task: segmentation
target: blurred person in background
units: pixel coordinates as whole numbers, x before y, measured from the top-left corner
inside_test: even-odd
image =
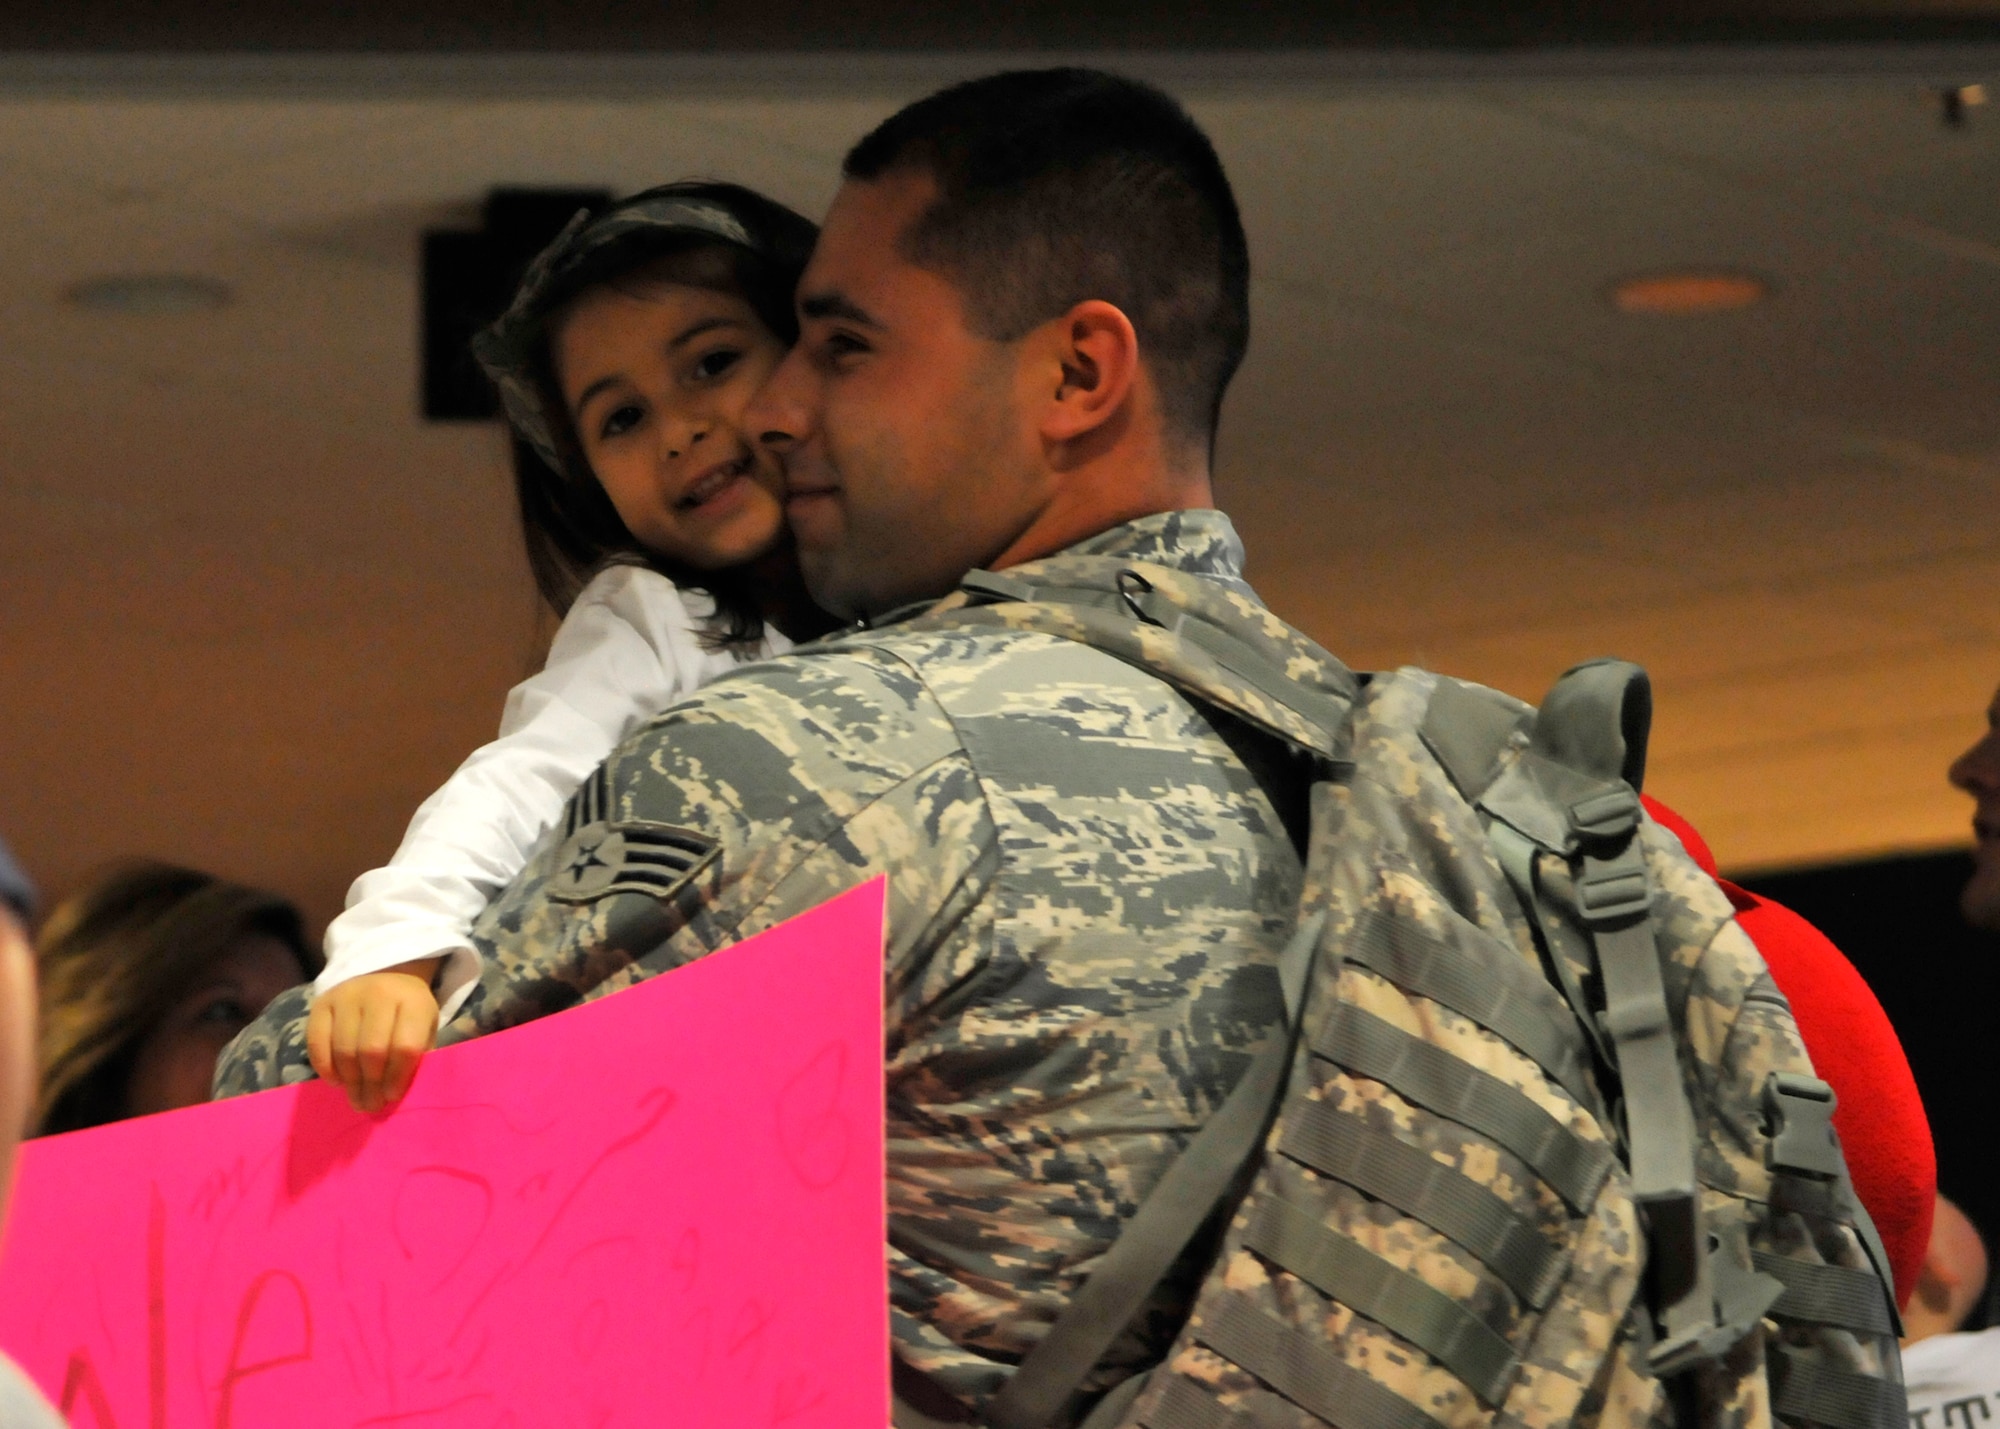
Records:
[[[1950,783],[1973,798],[1974,869],[1960,896],[1960,910],[1968,926],[1990,932],[2000,932],[2000,690],[1996,692],[1986,711],[1987,729],[1946,771]],[[1977,1283],[1966,1293],[1968,1306],[1978,1305],[1976,1320],[1990,1330],[2000,1322],[1984,1244],[1974,1224],[1956,1206],[1949,1207],[1954,1226],[1945,1226],[1946,1200],[1939,1198],[1939,1221],[1932,1241],[1932,1259],[1938,1260],[1940,1281],[1951,1281],[1953,1266],[1971,1266],[1973,1251],[1977,1253]],[[1978,1352],[2000,1363],[2000,1336],[1960,1336],[1981,1341]],[[1959,1329],[1973,1313],[1968,1310],[1926,1333]],[[1922,1338],[1913,1324],[1909,1340]],[[1932,1275],[1931,1261],[1926,1260],[1926,1278]],[[1991,1380],[2000,1391],[2000,1373]]]
[[[322,960],[306,941],[298,910],[276,895],[161,862],[132,862],[109,869],[52,910],[40,932],[41,1015],[39,1085],[32,1125],[35,1135],[65,1132],[206,1102],[217,1053],[280,992],[317,974]]]
[[[0,1235],[4,1231],[15,1149],[24,1129],[34,1093],[35,1003],[35,964],[24,929],[32,914],[32,892],[4,844],[0,842]],[[0,1352],[0,1425],[8,1429],[61,1429],[61,1419],[6,1355]]]
[[[1975,800],[1973,827],[1975,832],[1974,873],[1961,895],[1961,910],[1968,924],[2000,933],[2000,692],[1996,692],[1987,712],[1988,728],[1983,737],[1961,755],[1948,770],[1950,782]]]
[[[1972,1221],[1943,1195],[1938,1196],[1929,1246],[1916,1289],[1904,1311],[1904,1371],[1911,1429],[1972,1429],[1992,1418],[2000,1392],[2000,1327],[1967,1333],[1961,1330],[1982,1300],[1988,1283],[1989,1265],[1986,1247]]]
[[[1993,1418],[2000,1396],[2000,1328],[1990,1327],[1970,1332],[1962,1330],[1987,1299],[1990,1264],[1986,1246],[1975,1224],[1955,1205],[1940,1194],[1923,1269],[1905,1312],[1904,1368],[1911,1429],[1973,1429]],[[1964,919],[1974,927],[2000,933],[2000,695],[1998,691],[1987,709],[1987,731],[1948,768],[1950,783],[1974,799],[1974,870],[1960,897]]]
[[[1988,1253],[1978,1230],[1959,1207],[1941,1194],[1937,1197],[1931,1237],[1915,1291],[1904,1311],[1905,1347],[1962,1329],[1982,1297],[1989,1277]]]

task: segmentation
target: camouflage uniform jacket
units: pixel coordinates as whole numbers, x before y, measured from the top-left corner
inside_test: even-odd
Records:
[[[1283,824],[1218,723],[1157,678],[1073,640],[1001,627],[909,629],[894,624],[820,643],[724,676],[627,739],[572,801],[569,815],[473,930],[486,960],[480,985],[442,1040],[489,1032],[621,988],[759,932],[881,873],[889,876],[885,995],[891,1313],[898,1355],[966,1402],[989,1395],[1045,1328],[1283,1016],[1274,963],[1294,924],[1302,865]],[[1143,561],[1214,579],[1247,606],[1240,541],[1219,511],[1157,514],[1103,533],[1033,567],[1048,579],[1074,557]],[[602,884],[580,845],[602,821],[656,821],[717,842],[674,887]],[[303,1003],[269,1014],[231,1050],[219,1082],[236,1091],[300,1076]],[[1185,1284],[1143,1316],[1109,1363],[1157,1358],[1171,1341],[1193,1286]]]

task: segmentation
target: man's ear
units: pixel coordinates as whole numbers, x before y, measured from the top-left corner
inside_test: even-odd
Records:
[[[1109,302],[1092,299],[1078,304],[1048,326],[1050,349],[1058,372],[1057,386],[1043,410],[1040,431],[1044,441],[1066,445],[1093,434],[1120,414],[1131,400],[1139,375],[1139,341],[1132,323],[1122,310]]]

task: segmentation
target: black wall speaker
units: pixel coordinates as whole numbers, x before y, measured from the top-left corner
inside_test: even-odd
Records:
[[[606,189],[498,188],[488,193],[480,230],[434,230],[423,233],[420,270],[422,409],[426,419],[440,421],[487,420],[498,414],[498,397],[470,354],[470,338],[504,311],[527,265],[581,209],[597,213],[612,201]]]

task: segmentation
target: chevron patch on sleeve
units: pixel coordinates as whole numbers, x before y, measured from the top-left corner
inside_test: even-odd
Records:
[[[636,893],[660,899],[669,897],[716,856],[720,845],[715,838],[697,831],[666,824],[635,820],[615,821],[596,820],[585,824],[569,836],[556,861],[556,871],[545,889],[552,900],[574,904],[594,902],[616,894]]]

